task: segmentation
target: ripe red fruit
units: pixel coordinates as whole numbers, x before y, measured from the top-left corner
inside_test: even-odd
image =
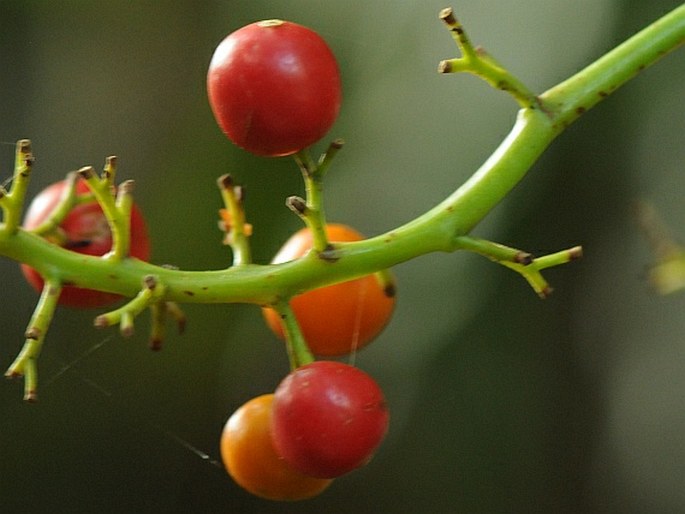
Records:
[[[271,437],[270,425],[272,412],[273,394],[267,394],[252,399],[243,405],[231,415],[222,432],[220,443],[221,456],[227,472],[241,487],[258,496],[272,500],[291,501],[307,499],[319,494],[330,485],[331,480],[315,478],[306,476],[295,470],[275,452]]]
[[[341,84],[338,66],[333,54],[325,42],[315,31],[297,24],[280,20],[266,20],[247,25],[230,34],[219,44],[210,62],[207,78],[207,86],[210,105],[218,123],[230,140],[247,151],[264,156],[279,156],[292,154],[314,143],[327,133],[337,118],[341,101]]]
[[[357,368],[335,361],[317,361],[294,370],[284,379],[275,391],[272,418],[272,437],[276,451],[294,468],[307,475],[322,478],[334,478],[366,464],[371,458],[387,432],[389,416],[383,394],[376,382],[368,375]]]
[[[76,206],[69,212],[58,228],[62,237],[55,241],[75,252],[88,255],[100,256],[111,251],[112,239],[110,228],[99,204],[94,200]],[[66,181],[60,181],[49,186],[38,194],[32,201],[27,211],[23,226],[28,230],[38,227],[49,217],[58,203],[66,186]],[[60,304],[79,308],[100,307],[110,304],[120,299],[119,295],[64,285],[59,300]],[[150,259],[150,246],[143,215],[134,204],[131,215],[131,236],[130,255],[142,260]],[[42,290],[44,282],[38,271],[22,263],[21,269],[28,282],[38,291]],[[87,184],[82,180],[78,180],[76,187],[77,193],[81,194],[89,192]]]
[[[346,354],[364,347],[372,341],[383,329],[391,318],[395,303],[394,291],[390,292],[386,290],[374,274],[357,279],[316,289],[294,297],[290,303],[301,330],[310,350],[317,355],[333,356]],[[313,247],[312,232],[306,227],[293,234],[282,247],[272,261],[274,263],[288,262],[304,255]],[[347,226],[339,224],[327,224],[326,229],[327,237],[332,242],[352,242],[362,240],[363,236],[355,230]],[[284,339],[282,320],[274,309],[264,307],[263,314],[268,325],[279,338]]]

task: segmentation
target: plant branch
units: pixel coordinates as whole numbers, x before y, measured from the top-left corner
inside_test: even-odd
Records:
[[[65,235],[61,235],[56,234],[59,226],[64,220],[72,209],[76,206],[79,200],[79,196],[76,192],[76,184],[78,177],[77,172],[69,172],[65,179],[65,185],[60,198],[57,204],[44,222],[31,230],[31,232],[48,238],[53,241],[56,240],[62,244]]]
[[[298,197],[291,197],[287,205],[295,212],[299,215],[312,232],[313,244],[313,250],[318,253],[324,252],[329,246],[325,228],[326,223],[323,199],[323,174],[319,169],[311,157],[310,152],[306,149],[293,155],[301,171],[305,186],[306,198],[304,205],[298,201]]]
[[[287,301],[279,301],[272,305],[281,318],[291,370],[310,363],[314,361],[314,357],[309,349],[299,326],[293,310]]]
[[[387,233],[359,242],[338,244],[336,248],[340,258],[332,265],[315,258],[304,258],[284,264],[263,266],[251,264],[215,271],[187,271],[167,269],[129,258],[117,262],[70,252],[21,229],[0,239],[0,252],[10,258],[26,263],[47,278],[87,288],[133,296],[139,291],[141,278],[147,275],[156,275],[165,286],[165,299],[178,302],[217,303],[243,302],[267,305],[310,289],[367,275],[430,252],[459,250],[464,241],[459,238],[468,234],[489,211],[496,206],[525,175],[537,159],[560,132],[579,116],[577,107],[582,106],[586,110],[610,93],[641,69],[651,64],[682,43],[685,32],[685,6],[676,9],[571,78],[542,95],[545,105],[553,108],[544,111],[534,106],[520,110],[511,132],[473,176],[441,203],[421,216]],[[302,161],[309,167],[311,159]]]
[[[134,329],[134,318],[147,308],[159,303],[163,297],[165,292],[165,288],[155,276],[149,275],[143,279],[143,287],[135,297],[120,308],[98,316],[95,318],[94,325],[99,328],[108,327],[119,323],[121,332],[125,337],[132,336]],[[153,332],[160,328],[153,323]]]
[[[22,349],[5,374],[9,379],[24,375],[24,399],[28,401],[35,401],[37,397],[37,369],[36,362],[42,348],[43,343],[56,309],[61,291],[60,283],[46,281],[39,300],[26,330],[26,340]]]
[[[454,15],[451,8],[446,8],[440,12],[439,17],[447,26],[462,55],[461,57],[441,61],[437,70],[441,73],[450,73],[467,72],[479,77],[489,83],[493,88],[507,92],[514,98],[521,108],[532,108],[538,103],[534,93],[527,88],[520,80],[513,75],[482,48],[474,48],[463,26]]]
[[[677,8],[567,80],[537,97],[486,52],[473,48],[461,25],[448,9],[441,13],[463,56],[442,63],[440,69],[444,72],[465,71],[479,76],[495,87],[509,92],[521,107],[511,132],[487,160],[461,187],[432,209],[405,224],[383,234],[363,241],[335,244],[335,263],[319,258],[330,248],[326,237],[322,178],[343,142],[335,141],[316,164],[306,149],[294,155],[304,177],[307,199],[292,197],[287,202],[313,232],[315,251],[291,262],[275,265],[252,265],[248,242],[249,230],[241,204],[242,194],[225,175],[219,182],[225,205],[224,227],[234,255],[234,267],[213,271],[184,271],[142,262],[129,256],[132,181],[124,182],[115,198],[116,158],[108,157],[102,176],[98,178],[92,167],[81,168],[79,175],[85,179],[107,218],[113,236],[112,252],[103,258],[71,252],[41,237],[51,231],[81,197],[75,195],[73,179],[49,224],[31,232],[20,228],[19,222],[33,158],[28,140],[18,141],[12,190],[0,189],[0,207],[4,213],[0,231],[0,253],[37,270],[45,278],[45,286],[26,333],[27,341],[6,375],[25,375],[25,398],[35,399],[37,381],[36,360],[59,298],[61,284],[114,293],[134,298],[122,307],[97,317],[95,323],[99,328],[119,324],[124,336],[133,332],[134,318],[147,307],[152,309],[151,347],[158,349],[164,336],[166,315],[171,314],[183,329],[185,318],[176,303],[252,303],[276,308],[284,322],[291,367],[298,367],[313,360],[287,300],[308,290],[375,273],[388,289],[395,288],[388,268],[430,252],[466,250],[478,252],[521,274],[541,297],[551,291],[540,270],[570,261],[580,255],[579,247],[535,258],[524,252],[468,236],[475,226],[512,190],[556,137],[574,121],[637,74],[683,43],[685,36],[685,5]],[[672,283],[683,279],[682,259],[665,262],[660,269]]]
[[[578,259],[582,256],[582,248],[578,246],[572,248],[533,259],[529,264],[525,264],[509,261],[497,261],[501,264],[517,272],[524,277],[533,289],[541,298],[545,298],[551,294],[552,289],[539,271],[566,263]]]
[[[118,192],[115,188],[113,182],[116,169],[116,157],[112,156],[107,158],[105,167],[101,177],[97,176],[92,166],[83,167],[76,173],[85,180],[90,189],[101,208],[109,225],[112,236],[112,250],[107,256],[108,260],[119,261],[129,256],[130,244],[130,234],[131,212],[133,205],[132,195],[134,184],[132,180],[125,181],[119,187]]]
[[[31,144],[29,140],[24,139],[17,142],[15,154],[15,164],[12,184],[10,191],[0,188],[0,207],[3,212],[3,222],[0,226],[0,237],[5,237],[14,234],[20,225],[21,214],[24,200],[34,160],[31,148]]]
[[[222,219],[220,223],[223,230],[225,232],[224,243],[231,247],[233,254],[233,265],[236,266],[251,263],[251,252],[249,242],[249,238],[252,234],[252,225],[245,222],[245,214],[243,204],[244,192],[244,188],[235,185],[231,176],[227,174],[222,176],[218,179],[218,183],[225,206],[220,212]]]
[[[679,47],[685,42],[685,4],[683,4],[639,32],[611,51],[568,79],[551,88],[540,96],[541,100],[554,116],[557,130],[560,132],[579,117],[648,67]]]

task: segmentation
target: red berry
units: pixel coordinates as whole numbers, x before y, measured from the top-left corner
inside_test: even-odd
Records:
[[[277,453],[294,468],[307,475],[322,478],[334,478],[366,464],[371,458],[387,432],[389,416],[383,394],[376,382],[368,375],[357,368],[335,361],[317,361],[294,370],[284,379],[275,391],[272,418],[272,437]]]
[[[232,414],[223,429],[220,441],[220,448],[222,459],[227,471],[238,484],[255,495],[272,500],[290,501],[307,499],[319,494],[330,485],[331,481],[306,476],[293,469],[281,458],[276,453],[273,446],[270,431],[270,426],[273,398],[272,393],[252,399]]]
[[[341,82],[337,63],[330,49],[319,35],[310,29],[294,23],[280,20],[265,20],[247,25],[227,36],[217,47],[210,63],[207,78],[207,86],[210,105],[218,123],[229,139],[242,148],[257,155],[279,156],[292,154],[314,143],[327,133],[337,118],[341,101]]]
[[[65,240],[59,242],[76,253],[97,256],[103,255],[111,250],[112,240],[110,228],[99,204],[95,200],[75,206],[59,225]],[[44,222],[52,213],[59,201],[66,186],[66,181],[60,181],[49,186],[38,194],[32,201],[27,211],[23,226],[28,230],[35,228]],[[120,299],[120,295],[65,285],[62,290],[59,300],[59,304],[82,308],[106,306]],[[144,261],[150,258],[150,246],[144,219],[139,209],[134,204],[131,215],[131,238],[130,255]],[[21,269],[28,282],[38,291],[42,290],[44,282],[39,273],[28,265],[22,264]],[[89,192],[87,184],[80,179],[76,185],[76,192],[81,194]]]

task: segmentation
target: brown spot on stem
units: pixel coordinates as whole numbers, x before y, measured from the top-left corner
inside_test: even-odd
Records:
[[[220,176],[217,181],[218,186],[222,189],[228,189],[232,188],[234,184],[232,176],[230,174],[227,174]]]
[[[37,327],[29,327],[25,333],[25,337],[26,339],[37,340],[40,338],[41,334],[41,330]]]
[[[569,259],[573,261],[573,260],[577,260],[583,257],[583,250],[582,246],[577,246],[575,247],[570,249],[568,253],[569,255]]]
[[[526,266],[532,263],[534,259],[533,258],[532,254],[525,252],[519,251],[514,257],[514,262],[521,264],[525,266]]]
[[[452,26],[458,22],[454,16],[452,8],[443,8],[439,13],[439,18],[445,23],[450,26]]]
[[[184,290],[183,293],[186,295],[191,297],[195,295],[196,294],[192,291],[188,290]]]
[[[318,253],[318,257],[323,260],[327,262],[336,262],[340,257],[338,254],[337,249],[333,245],[329,243],[324,250]]]
[[[130,194],[133,192],[135,183],[134,180],[128,180],[124,181],[119,187],[119,193],[122,194]]]
[[[545,286],[540,292],[539,294],[541,298],[545,299],[551,295],[553,291],[553,288],[549,286]]]
[[[444,60],[439,63],[438,68],[438,72],[443,74],[450,73],[452,72],[452,68],[451,64],[449,60]]]
[[[341,138],[336,138],[330,143],[329,147],[333,149],[339,150],[340,149],[344,146],[344,140]]]
[[[95,171],[93,167],[91,166],[86,166],[84,167],[83,167],[77,171],[78,175],[87,180],[95,175]]]
[[[298,196],[291,196],[286,199],[286,206],[297,214],[301,216],[305,215],[307,208],[305,200]]]
[[[576,108],[576,113],[579,115],[581,115],[585,113],[586,112],[586,108],[582,106],[580,106]]]

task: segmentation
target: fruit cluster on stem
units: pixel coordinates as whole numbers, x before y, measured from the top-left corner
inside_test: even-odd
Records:
[[[135,318],[149,308],[152,318],[150,347],[160,349],[168,316],[173,318],[182,332],[186,319],[178,303],[250,303],[262,307],[271,328],[285,339],[291,371],[274,392],[247,403],[227,422],[221,449],[229,471],[247,490],[271,499],[301,499],[320,493],[334,478],[368,462],[387,430],[388,412],[380,388],[359,369],[331,361],[315,361],[315,355],[339,355],[356,351],[376,336],[391,316],[396,288],[390,267],[431,252],[474,251],[520,274],[541,298],[552,291],[540,271],[581,257],[580,246],[541,256],[471,236],[471,231],[524,176],[552,141],[580,116],[648,66],[685,41],[685,6],[680,6],[567,80],[538,96],[483,49],[474,47],[461,24],[449,8],[439,14],[455,40],[460,56],[440,62],[440,73],[469,72],[510,95],[520,108],[511,132],[476,172],[442,202],[415,219],[375,237],[334,236],[331,230],[340,226],[330,223],[325,216],[323,180],[343,142],[336,138],[316,162],[307,148],[325,135],[333,125],[341,104],[341,83],[336,59],[321,37],[305,27],[278,19],[251,24],[226,37],[213,56],[207,77],[208,97],[219,126],[235,144],[256,154],[271,157],[292,155],[304,179],[305,198],[290,195],[285,204],[303,220],[308,243],[287,258],[267,264],[253,264],[250,246],[252,227],[247,221],[243,189],[227,174],[217,180],[223,206],[219,211],[223,242],[232,249],[232,263],[222,270],[188,271],[148,263],[147,237],[132,195],[133,181],[115,184],[117,158],[108,157],[101,175],[88,166],[70,174],[49,194],[49,208],[30,207],[22,228],[21,214],[34,161],[29,140],[18,141],[11,188],[0,187],[0,254],[20,262],[29,282],[42,292],[25,333],[26,343],[5,374],[9,377],[25,376],[25,399],[37,399],[37,359],[58,303],[102,306],[123,297],[131,298],[121,306],[94,318],[95,327],[119,326],[124,337],[133,333]],[[337,325],[326,322],[325,314],[337,315],[354,328],[354,336],[338,345],[329,334],[315,335],[297,303],[322,303],[308,299],[317,289],[352,298],[351,318],[342,316],[342,306],[320,309],[312,319],[329,330]],[[71,235],[70,216],[82,223],[86,206],[101,228],[84,237]],[[257,449],[262,462],[245,462],[245,446]],[[674,269],[665,265],[655,271],[662,279]],[[353,282],[361,286],[350,289],[332,289]]]

